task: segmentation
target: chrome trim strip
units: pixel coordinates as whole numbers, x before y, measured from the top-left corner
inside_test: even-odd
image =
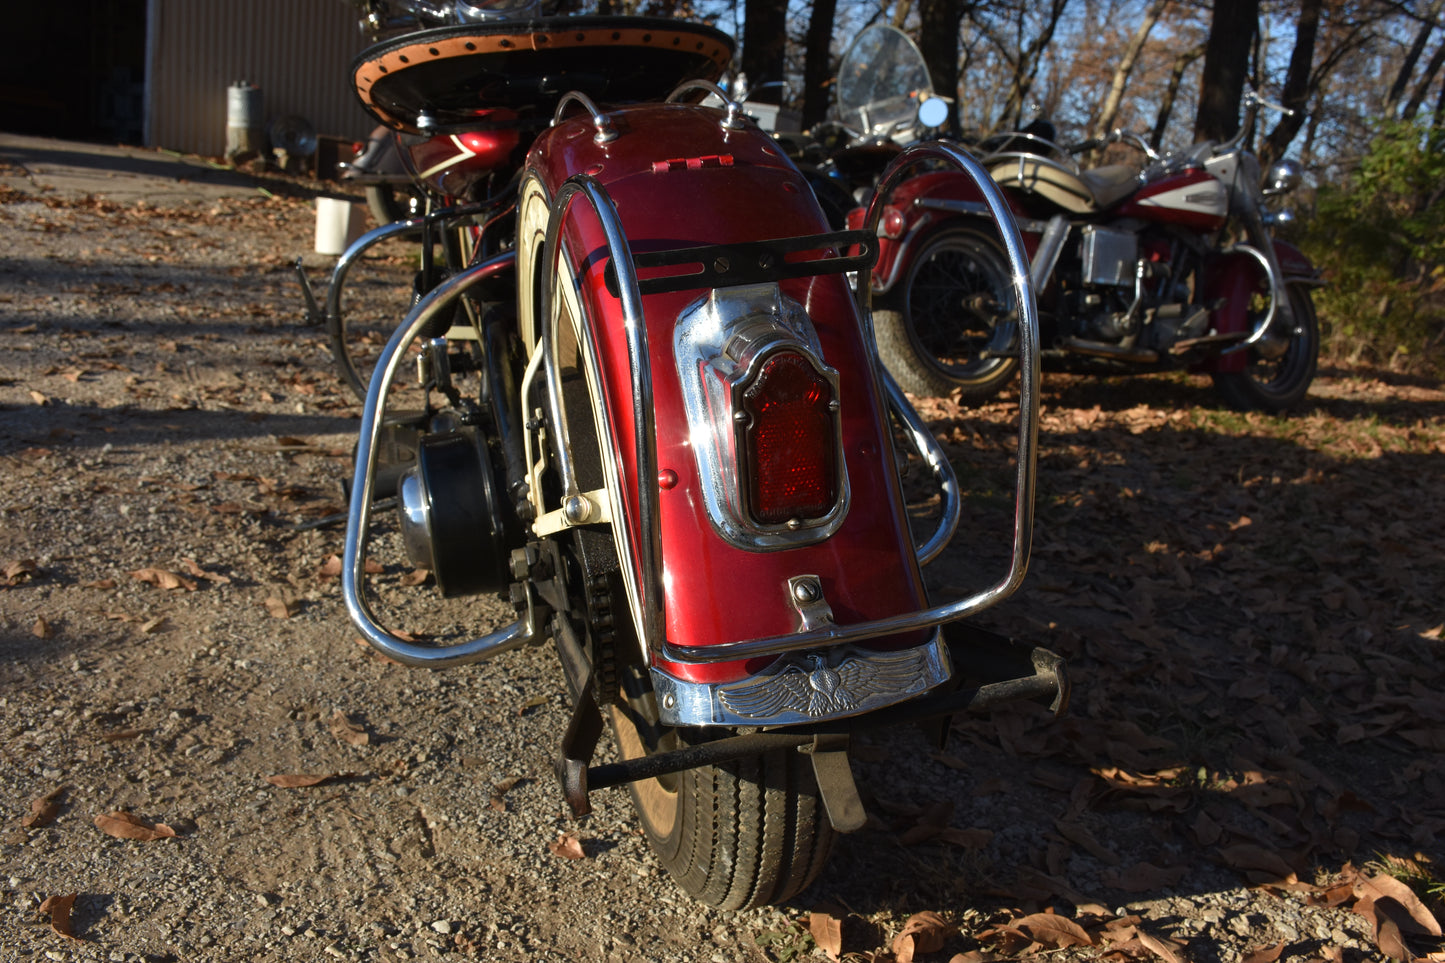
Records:
[[[468,642],[437,646],[420,645],[406,641],[377,623],[364,594],[365,545],[370,522],[380,430],[384,420],[386,395],[405,359],[405,351],[437,313],[445,309],[467,289],[513,267],[514,256],[509,253],[474,266],[441,283],[413,307],[381,353],[368,389],[362,415],[343,555],[342,586],[344,602],[352,622],[370,645],[387,657],[407,665],[439,668],[487,659],[530,642],[535,637],[534,612],[529,605],[528,617]]]
[[[913,200],[913,205],[919,208],[980,216],[986,216],[990,213],[987,205],[981,201],[958,200],[928,197],[920,197]],[[1036,219],[1015,217],[1016,223],[1021,231],[1029,233],[1042,233],[1050,222]]]
[[[661,724],[676,726],[786,726],[844,719],[905,701],[930,690],[952,677],[952,664],[940,630],[929,642],[913,648],[891,651],[877,651],[848,646],[788,654],[755,675],[727,683],[698,683],[680,679],[655,667],[651,674]]]

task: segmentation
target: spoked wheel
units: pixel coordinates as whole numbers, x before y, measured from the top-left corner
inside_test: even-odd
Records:
[[[703,767],[631,784],[630,793],[648,839],[661,862],[684,890],[701,901],[728,911],[784,902],[808,886],[822,871],[836,838],[816,786],[808,757],[793,750],[781,750],[720,765]],[[630,759],[686,745],[685,733],[657,725],[656,703],[645,672],[635,665],[625,676],[621,700],[609,709],[620,755]]]
[[[1285,288],[1293,316],[1293,332],[1283,330],[1286,322],[1278,318],[1264,340],[1265,346],[1251,349],[1246,370],[1213,374],[1213,381],[1220,394],[1231,407],[1241,410],[1284,411],[1302,401],[1316,372],[1319,347],[1318,324],[1308,289],[1301,284],[1290,284]]]
[[[993,339],[996,326],[1012,312],[1015,303],[1008,259],[994,240],[966,229],[940,233],[925,243],[896,291],[872,314],[881,358],[901,388],[916,395],[938,397],[958,392],[964,402],[980,402],[993,396],[1012,376],[1017,364],[1013,357],[982,357],[983,350]]]

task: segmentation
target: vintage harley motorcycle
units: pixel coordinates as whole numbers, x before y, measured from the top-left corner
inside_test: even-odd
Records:
[[[1299,167],[1289,160],[1276,163],[1262,176],[1257,158],[1241,145],[1262,100],[1250,93],[1240,134],[1223,143],[1207,142],[1159,156],[1142,138],[1122,132],[1066,148],[1035,132],[1002,133],[970,148],[1003,188],[1030,255],[1046,360],[1089,361],[1111,372],[1141,372],[1184,368],[1209,373],[1225,401],[1238,409],[1284,410],[1301,402],[1315,373],[1320,337],[1309,291],[1322,282],[1304,253],[1270,233],[1277,214],[1268,203],[1299,185]],[[885,363],[903,389],[925,397],[957,393],[964,401],[985,401],[1012,379],[1017,360],[1011,272],[976,184],[952,171],[931,171],[903,181],[887,199],[881,214],[880,253],[872,275],[877,342]],[[1074,155],[1110,143],[1131,144],[1148,158],[1142,170],[1126,163],[1081,170]],[[911,45],[893,44],[887,48],[901,55],[918,52]],[[883,65],[889,73],[909,76],[909,71]]]
[[[351,620],[374,648],[402,664],[438,668],[498,657],[521,646],[553,642],[574,708],[555,763],[565,797],[579,817],[590,810],[590,793],[625,784],[652,847],[684,891],[731,910],[785,900],[819,876],[837,834],[860,828],[866,815],[847,760],[851,736],[866,729],[915,722],[946,734],[948,717],[1018,699],[1039,699],[1062,711],[1069,692],[1062,662],[1047,650],[1002,638],[961,622],[1011,594],[1023,578],[1031,539],[1037,422],[1037,325],[1024,250],[1001,194],[975,159],[947,145],[921,145],[902,155],[882,179],[890,187],[918,163],[949,165],[976,183],[1013,270],[1022,389],[1010,544],[1002,571],[959,600],[930,600],[920,569],[943,550],[960,522],[960,492],[946,455],[875,357],[867,285],[855,297],[848,274],[867,274],[876,253],[876,208],[861,231],[833,231],[798,169],[716,84],[731,59],[732,40],[712,27],[655,18],[575,16],[458,24],[407,34],[370,47],[355,60],[353,82],[366,109],[404,138],[434,203],[429,213],[368,232],[338,262],[324,312],[330,325],[347,269],[373,245],[408,232],[425,234],[417,299],[367,374],[350,357],[341,369],[366,385],[344,547],[343,596]],[[468,638],[421,642],[382,623],[367,587],[366,564],[383,528],[397,533],[412,564],[429,568],[443,597],[499,595],[515,615]],[[924,463],[944,507],[917,537],[910,530],[897,467],[904,456]],[[397,408],[394,389],[409,371],[426,394],[423,410]],[[610,724],[617,760],[599,765],[594,752]],[[390,494],[399,508],[389,523],[376,504]]]

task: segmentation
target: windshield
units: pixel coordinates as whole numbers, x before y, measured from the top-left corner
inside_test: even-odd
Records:
[[[839,68],[837,87],[837,106],[840,122],[867,134],[887,135],[898,123],[911,123],[914,118],[918,96],[932,93],[928,72],[921,53],[908,36],[892,26],[876,24],[860,34],[844,56]]]

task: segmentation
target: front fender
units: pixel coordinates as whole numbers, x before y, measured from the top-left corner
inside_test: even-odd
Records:
[[[1203,286],[1205,303],[1223,302],[1210,315],[1215,332],[1221,334],[1248,333],[1251,324],[1249,307],[1252,297],[1259,293],[1267,293],[1269,287],[1262,267],[1256,259],[1246,254],[1234,252],[1217,255],[1207,263],[1204,273]],[[1285,241],[1275,240],[1272,245],[1284,275],[1280,289],[1289,284],[1318,284],[1318,272],[1309,259],[1298,247]],[[1198,370],[1211,373],[1241,372],[1247,367],[1248,351],[1240,351],[1211,357],[1198,366]]]

